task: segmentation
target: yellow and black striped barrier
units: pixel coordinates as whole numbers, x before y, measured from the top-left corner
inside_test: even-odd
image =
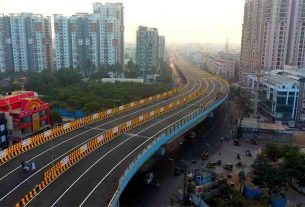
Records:
[[[111,117],[120,113],[128,111],[147,104],[155,101],[170,97],[178,93],[182,88],[175,88],[171,90],[154,96],[153,96],[127,104],[117,107],[82,118],[75,120],[57,127],[51,129],[42,133],[35,135],[32,137],[15,144],[0,152],[0,166],[17,156],[44,143],[50,140],[58,137],[64,134],[71,132],[84,126],[89,125],[94,123],[105,119]]]
[[[144,114],[138,117],[116,126],[108,130],[102,134],[91,139],[83,145],[70,153],[48,170],[44,172],[44,176],[43,180],[39,185],[35,187],[35,195],[49,184],[76,163],[86,156],[114,138],[123,133],[144,123],[145,123],[174,109],[190,102],[197,98],[206,92],[207,88],[196,92],[195,92],[183,98],[173,102],[165,106],[159,107],[154,110]],[[33,190],[22,199],[16,204],[16,207],[21,207],[25,205],[32,199],[34,194]]]

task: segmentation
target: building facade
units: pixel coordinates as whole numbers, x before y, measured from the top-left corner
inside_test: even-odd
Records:
[[[271,70],[283,68],[287,64],[298,66],[300,68],[304,67],[305,65],[304,59],[305,55],[303,47],[305,43],[303,42],[305,30],[305,10],[304,1],[300,0],[246,0],[244,10],[244,19],[242,32],[241,53],[241,78],[244,73],[250,72],[255,73],[261,70]]]
[[[142,70],[143,71],[156,69],[158,67],[159,61],[159,47],[158,45],[159,41],[158,30],[155,28],[151,28],[143,26],[139,26],[138,31],[137,29],[136,46],[136,61],[141,71]]]
[[[256,75],[248,74],[245,81],[248,87],[253,89],[255,89],[259,81],[258,100],[259,98],[258,106],[262,113],[266,114],[271,117],[276,121],[281,121],[286,123],[292,121],[303,126],[305,125],[305,89],[304,85],[305,75],[305,69],[299,69],[296,67],[293,69],[284,67],[284,69],[277,69],[263,75],[262,74],[258,82]]]
[[[112,3],[106,2],[108,3],[93,3],[93,10],[94,14],[98,15],[100,19],[99,23],[99,27],[100,35],[99,33],[100,55],[100,65],[107,64],[124,64],[124,8],[122,3]]]
[[[83,73],[91,64],[95,67],[99,67],[103,65],[122,64],[124,63],[124,6],[120,3],[93,3],[93,13],[78,13],[68,18],[58,14],[54,15],[55,31],[56,63],[56,70],[69,67],[82,69]]]
[[[234,79],[235,77],[235,71],[237,70],[238,64],[238,60],[233,58],[227,58],[229,57],[223,58],[212,55],[205,55],[203,59],[204,63],[206,64],[207,68],[210,72],[214,74],[222,77],[228,80]]]
[[[166,56],[165,47],[165,36],[159,36],[159,40],[158,45],[159,49],[158,54],[159,52],[159,57],[160,61],[165,61],[165,54]]]
[[[56,69],[68,68],[72,67],[71,48],[70,26],[70,21],[69,17],[66,17],[59,14],[54,14],[54,20],[55,40],[55,61]]]
[[[13,70],[17,72],[20,71],[27,71],[29,70],[39,72],[43,70],[52,70],[52,42],[51,21],[51,17],[44,17],[40,14],[24,13],[19,13],[17,14],[11,14],[8,16],[1,17],[4,19],[4,26],[0,32],[0,36],[5,37],[4,44],[1,49],[5,48],[4,49],[5,59],[5,71],[9,71]]]
[[[32,91],[16,91],[11,93],[0,96],[0,113],[4,113],[5,115],[7,130],[8,134],[8,138],[10,142],[15,142],[20,141],[34,133],[49,127],[50,123],[50,117],[49,104],[45,103],[38,98],[36,93]]]

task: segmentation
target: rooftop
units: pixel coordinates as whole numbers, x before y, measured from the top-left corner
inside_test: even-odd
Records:
[[[259,120],[253,119],[243,119],[241,122],[241,127],[244,128],[261,129],[265,130],[280,131],[285,131],[289,130],[289,127],[285,125],[278,124],[266,123],[261,123],[257,121]]]

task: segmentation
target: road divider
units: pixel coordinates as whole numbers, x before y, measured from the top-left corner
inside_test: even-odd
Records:
[[[145,105],[159,100],[167,98],[176,94],[182,89],[180,88],[173,88],[172,90],[165,92],[143,99],[136,101],[123,105],[101,112],[78,119],[53,128],[47,131],[40,133],[22,141],[15,144],[0,152],[0,166],[17,156],[44,143],[48,142],[50,140],[83,127],[116,115]]]
[[[16,207],[21,207],[27,205],[35,196],[67,170],[83,158],[114,138],[131,129],[141,125],[153,119],[171,111],[174,109],[186,104],[192,101],[205,93],[207,89],[207,87],[178,100],[174,101],[167,105],[159,107],[154,110],[144,114],[138,117],[116,126],[108,130],[100,135],[93,138],[80,147],[76,149],[59,161],[52,167],[48,170],[44,172],[43,181],[39,184],[23,198],[16,204]]]

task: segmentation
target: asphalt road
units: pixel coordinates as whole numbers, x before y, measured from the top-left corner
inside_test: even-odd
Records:
[[[187,105],[178,108],[168,113],[123,134],[103,146],[83,159],[63,174],[34,198],[28,205],[33,206],[39,205],[48,206],[73,206],[78,205],[91,206],[93,205],[106,206],[116,189],[119,178],[132,160],[151,142],[171,123],[195,110],[203,103],[208,103],[215,95],[217,91],[226,90],[220,82],[214,79],[208,80],[209,75],[195,68],[183,60],[177,60],[176,63],[188,79],[188,85],[177,95],[172,98],[152,104],[143,107],[91,125],[65,135],[53,140],[53,157],[57,160],[59,160],[72,150],[78,147],[87,140],[118,124],[134,118],[159,106],[180,98],[204,87],[208,87],[206,94]],[[52,164],[51,142],[47,143],[24,154],[14,159],[1,167],[0,174],[0,206],[13,205],[37,184],[42,180],[43,172],[49,168]],[[38,168],[37,172],[26,174],[20,168],[20,164],[22,160],[29,160],[34,159]]]

